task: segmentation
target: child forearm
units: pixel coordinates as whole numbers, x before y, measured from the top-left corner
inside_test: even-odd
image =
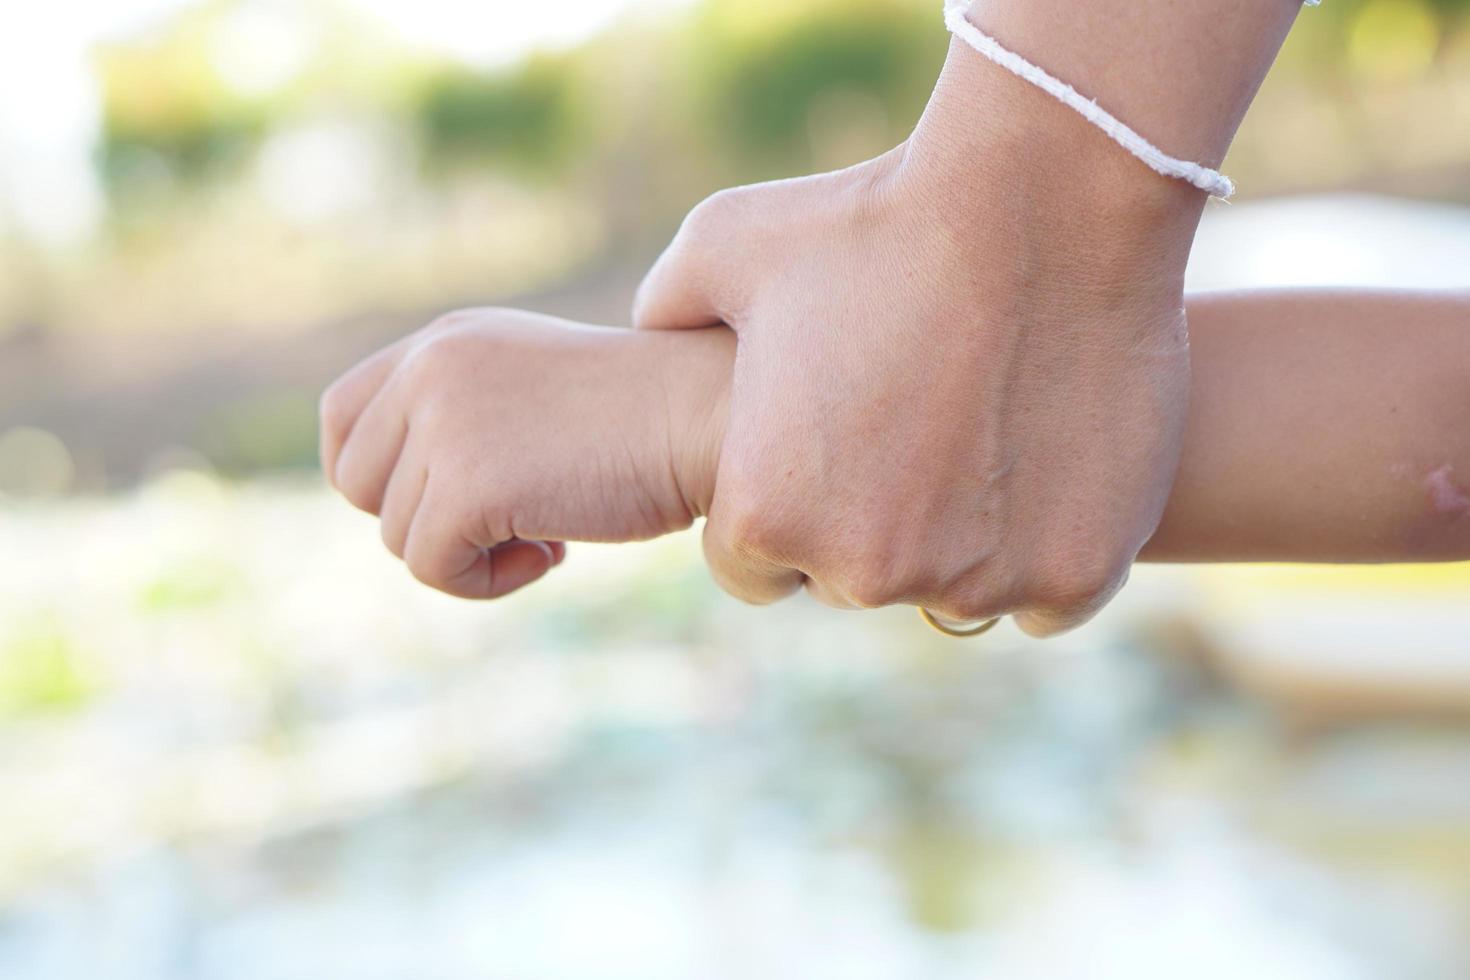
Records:
[[[1183,459],[1163,522],[1141,557],[1149,561],[1227,562],[1264,560],[1350,562],[1470,559],[1470,295],[1293,291],[1199,295],[1188,302],[1193,350],[1193,393]]]
[[[384,541],[422,581],[455,595],[483,598],[506,594],[537,578],[559,560],[563,540],[628,541],[668,533],[711,511],[720,472],[737,338],[725,328],[668,332],[593,328],[516,311],[487,309],[458,312],[368,358],[332,386],[322,402],[322,459],[332,484],[358,507],[381,516]],[[1470,295],[1283,292],[1200,295],[1187,303],[1193,341],[1193,391],[1182,461],[1161,525],[1140,558],[1152,561],[1420,561],[1470,558]]]

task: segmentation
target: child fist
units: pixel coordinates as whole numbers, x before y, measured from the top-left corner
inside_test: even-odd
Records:
[[[584,326],[524,312],[479,308],[451,314],[363,361],[330,387],[320,402],[322,467],[333,485],[355,506],[381,517],[383,540],[421,582],[465,598],[495,598],[538,579],[561,559],[565,540],[627,541],[651,538],[686,527],[709,506],[724,428],[734,337],[724,328],[660,334]]]

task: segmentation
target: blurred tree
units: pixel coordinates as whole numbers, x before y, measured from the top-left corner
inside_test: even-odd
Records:
[[[416,109],[426,160],[433,169],[488,163],[503,166],[523,177],[543,180],[557,175],[577,156],[581,93],[570,61],[542,56],[510,71],[483,73],[455,67],[436,74],[424,88]]]
[[[225,474],[239,476],[258,471],[315,467],[317,460],[316,391],[274,390],[224,405],[203,418],[194,441],[209,460]]]
[[[219,12],[219,5],[188,11],[157,37],[105,47],[97,57],[103,92],[103,121],[97,159],[103,181],[115,204],[151,190],[167,191],[176,182],[197,183],[226,176],[232,167],[242,162],[270,123],[269,108],[230,98],[209,60],[208,33]]]
[[[903,0],[862,0],[839,4],[816,0],[753,11],[738,0],[714,0],[705,7],[700,34],[703,58],[696,68],[707,101],[703,112],[720,149],[763,170],[784,171],[809,168],[819,161],[813,147],[813,119],[838,100],[860,101],[876,109],[879,130],[869,142],[895,143],[905,136],[922,109],[946,50],[948,37],[938,23],[933,4]]]
[[[12,275],[0,285],[0,331],[21,320],[89,327],[95,322],[188,329],[227,320],[318,322],[323,316],[399,304],[422,308],[535,288],[578,267],[643,264],[693,203],[722,186],[841,167],[893,146],[905,136],[921,110],[949,44],[934,0],[705,0],[645,17],[637,10],[586,44],[495,69],[471,68],[443,53],[417,49],[350,0],[197,0],[139,34],[103,45],[96,56],[103,110],[96,160],[111,208],[94,251],[28,258],[13,244],[5,258]],[[1470,128],[1461,125],[1470,70],[1470,0],[1333,0],[1303,13],[1232,151],[1227,168],[1254,197],[1291,190],[1357,189],[1470,201]],[[332,207],[321,190],[339,188],[332,173],[362,178]]]

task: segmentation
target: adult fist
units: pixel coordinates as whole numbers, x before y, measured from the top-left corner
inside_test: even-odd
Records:
[[[756,603],[775,600],[803,585],[830,604],[863,607],[909,602],[966,621],[1011,613],[1028,633],[1049,634],[1084,622],[1112,596],[1157,524],[1177,465],[1188,397],[1188,340],[1182,302],[1183,268],[1204,195],[1147,170],[1069,110],[961,47],[954,49],[930,107],[911,140],[885,156],[841,172],[721,192],[694,209],[639,291],[634,317],[641,328],[685,328],[725,322],[738,334],[729,426],[704,539],[715,578],[733,594]]]

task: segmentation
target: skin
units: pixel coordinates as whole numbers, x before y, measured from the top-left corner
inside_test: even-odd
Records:
[[[1461,493],[1470,485],[1470,294],[1319,291],[1221,293],[1196,297],[1189,304],[1197,366],[1185,454],[1164,520],[1142,556],[1149,561],[1267,561],[1361,562],[1453,560],[1470,557],[1470,507],[1446,506],[1445,490]]]
[[[1002,43],[1067,81],[1174,156],[1217,167],[1301,8],[1291,0],[1236,0],[1229,4],[1148,0],[1079,4],[1070,0],[979,0],[971,5],[969,20]]]
[[[565,540],[632,541],[680,530],[717,506],[726,469],[737,342],[728,328],[646,333],[584,326],[524,312],[488,309],[455,313],[364,361],[331,387],[322,400],[322,465],[336,487],[356,506],[381,516],[384,541],[422,582],[458,596],[493,599],[533,581],[559,561]],[[1438,561],[1469,559],[1470,555],[1470,294],[1264,292],[1195,297],[1188,306],[1195,330],[1194,399],[1184,433],[1181,463],[1161,525],[1141,553],[1150,561]],[[1104,451],[1117,444],[1105,433],[1096,437]]]
[[[1182,274],[1205,197],[1187,184],[1158,176],[1052,98],[955,41],[927,110],[910,139],[887,155],[840,172],[724,191],[696,207],[641,288],[633,317],[641,329],[729,326],[738,336],[728,433],[703,538],[712,573],[729,592],[753,602],[770,602],[802,586],[833,606],[922,604],[954,620],[1013,614],[1023,629],[1042,636],[1081,624],[1107,602],[1158,525],[1180,458],[1191,376]],[[1173,154],[1217,164],[1296,14],[1290,0],[1244,0],[1222,18],[1217,4],[1111,0],[1083,5],[1055,0],[988,0],[971,9],[971,20],[1006,45],[1073,83]]]
[[[504,595],[538,578],[561,559],[565,540],[630,541],[651,538],[687,527],[706,507],[713,485],[694,482],[701,461],[714,461],[733,347],[728,330],[659,335],[584,326],[510,310],[469,310],[453,313],[365,360],[330,387],[321,402],[322,467],[335,487],[355,506],[381,517],[382,539],[420,581],[457,597],[485,599]]]

